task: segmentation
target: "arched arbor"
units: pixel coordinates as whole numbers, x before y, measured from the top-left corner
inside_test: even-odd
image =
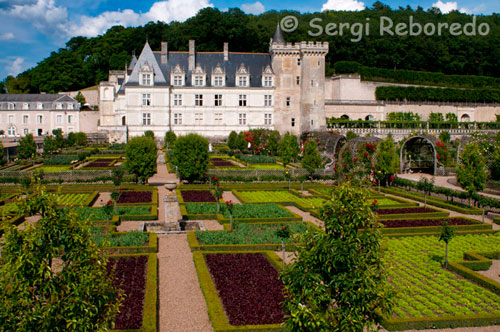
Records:
[[[421,135],[419,136],[414,136],[407,139],[401,144],[400,157],[400,173],[417,172],[428,173],[436,176],[437,168],[437,158],[436,143],[437,141],[435,137],[427,135]]]
[[[358,137],[348,140],[346,144],[342,146],[339,150],[337,161],[337,162],[342,163],[343,163],[341,156],[346,149],[350,149],[351,152],[352,150],[352,156],[355,157],[359,157],[358,152],[360,145],[370,143],[374,145],[377,145],[380,140],[380,138],[372,136],[367,136],[369,137]]]
[[[338,158],[341,148],[345,145],[347,141],[346,137],[342,135],[329,132],[308,132],[310,133],[303,134],[301,138],[303,142],[309,139],[317,139],[318,141],[319,151],[323,159],[329,159],[330,161],[325,164],[325,170],[332,170]]]

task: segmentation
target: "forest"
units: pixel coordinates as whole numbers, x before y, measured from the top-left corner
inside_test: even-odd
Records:
[[[230,51],[258,52],[268,52],[270,39],[280,19],[288,15],[297,16],[299,27],[293,33],[283,33],[287,42],[308,41],[329,41],[330,50],[327,56],[326,75],[332,75],[335,63],[339,61],[354,61],[364,66],[391,69],[437,72],[453,75],[475,75],[500,77],[500,14],[477,17],[478,23],[487,23],[492,31],[486,36],[453,36],[446,32],[441,35],[399,36],[377,35],[377,25],[381,17],[387,17],[396,22],[407,22],[409,15],[422,24],[444,22],[465,24],[471,22],[472,16],[454,10],[446,15],[435,8],[430,9],[403,7],[393,9],[377,1],[371,7],[359,12],[331,11],[312,13],[301,13],[293,11],[268,11],[259,15],[247,14],[236,8],[223,11],[213,8],[206,8],[199,11],[197,15],[182,22],[150,22],[144,26],[130,27],[114,26],[104,34],[93,38],[75,37],[69,40],[64,47],[54,52],[34,67],[14,77],[8,77],[0,83],[0,93],[30,93],[72,91],[95,85],[107,78],[109,70],[123,69],[130,60],[133,52],[139,54],[147,39],[153,50],[159,50],[161,41],[168,41],[170,51],[187,51],[189,38],[196,40],[196,51],[222,51],[223,43],[228,41]],[[355,43],[351,34],[332,36],[325,34],[313,37],[307,33],[312,30],[309,22],[314,18],[321,18],[323,22],[351,24],[370,20],[372,33]]]

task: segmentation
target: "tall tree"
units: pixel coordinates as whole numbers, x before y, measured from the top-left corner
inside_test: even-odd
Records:
[[[36,145],[34,139],[33,134],[29,133],[24,137],[20,139],[18,148],[18,152],[19,158],[24,159],[29,159],[33,157],[36,153]]]
[[[386,139],[382,140],[378,145],[377,150],[375,168],[375,173],[380,174],[379,178],[387,180],[390,176],[396,174],[399,168],[399,159],[395,143],[390,134]]]
[[[129,172],[136,175],[137,178],[142,182],[147,182],[148,178],[156,173],[156,167],[157,151],[155,142],[149,138],[143,136],[132,138],[128,143],[125,149],[126,159],[126,166]]]
[[[8,223],[3,225],[6,229],[2,251],[2,264],[0,264],[0,331],[103,331],[112,328],[114,318],[118,312],[118,306],[122,296],[112,284],[111,276],[106,268],[107,260],[93,242],[90,221],[80,219],[76,213],[60,208],[54,195],[49,193],[38,184],[32,193],[18,205],[19,210],[28,215],[39,215],[40,219],[36,224],[28,226],[22,230]]]
[[[299,150],[300,150],[297,138],[294,134],[286,133],[280,142],[278,152],[281,158],[281,160],[285,168],[289,164],[294,161],[298,158]]]
[[[285,324],[290,331],[338,332],[357,332],[372,328],[376,324],[380,322],[380,313],[386,314],[390,312],[392,302],[387,280],[387,269],[384,263],[381,246],[381,233],[375,219],[367,191],[354,187],[348,182],[334,189],[332,197],[321,209],[321,215],[325,223],[325,231],[310,229],[296,241],[305,244],[297,248],[296,259],[282,271],[282,279],[285,286],[284,310],[290,314]]]
[[[200,181],[205,181],[208,168],[209,157],[208,150],[209,141],[197,134],[188,134],[190,135],[178,137],[174,147],[174,155],[180,178],[189,182]]]
[[[318,150],[317,144],[314,140],[310,140],[305,142],[304,149],[304,154],[302,160],[302,167],[308,171],[310,178],[314,175],[315,170],[322,166],[322,160]]]
[[[462,188],[467,191],[470,197],[472,197],[474,193],[484,190],[485,186],[486,176],[485,159],[482,153],[479,143],[474,142],[465,146],[460,157],[460,162],[456,169],[456,177],[457,181]]]

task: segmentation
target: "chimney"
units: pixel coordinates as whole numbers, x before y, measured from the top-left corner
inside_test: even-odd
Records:
[[[228,61],[229,59],[229,55],[228,44],[226,41],[224,44],[224,61]]]
[[[188,66],[188,70],[192,70],[191,71],[195,69],[195,40],[189,40],[189,47]]]
[[[161,64],[167,64],[168,58],[168,43],[166,42],[161,42]]]

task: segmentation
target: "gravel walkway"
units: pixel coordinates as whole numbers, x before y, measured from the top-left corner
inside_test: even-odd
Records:
[[[201,220],[202,223],[205,228],[205,230],[210,231],[221,231],[224,229],[222,225],[216,220]]]
[[[222,199],[225,201],[231,201],[235,204],[241,204],[241,201],[230,191],[224,191],[222,195]]]
[[[159,235],[159,250],[158,254],[159,268],[159,320],[160,332],[209,332],[213,331],[207,311],[206,303],[200,288],[191,252],[188,244],[186,235],[181,234],[179,235]]]
[[[304,221],[308,221],[311,222],[317,226],[324,228],[324,224],[323,221],[320,220],[311,215],[310,213],[306,212],[303,211],[294,206],[286,206],[287,209],[298,215],[302,217]]]
[[[492,265],[489,270],[485,271],[477,271],[481,274],[491,279],[497,281],[495,282],[500,282],[500,260],[492,260]],[[500,328],[499,326],[499,330],[500,332]]]

